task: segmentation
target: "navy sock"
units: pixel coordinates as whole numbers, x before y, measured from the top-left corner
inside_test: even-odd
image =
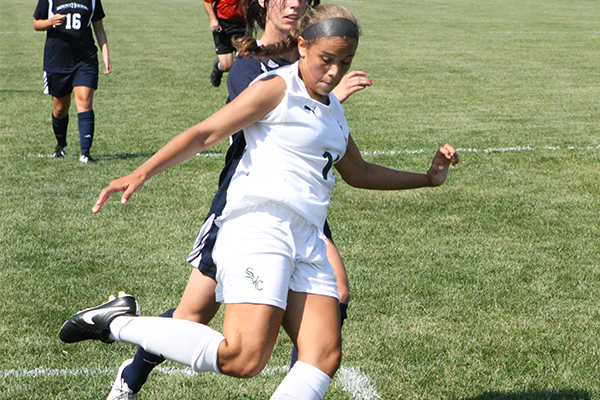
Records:
[[[344,303],[340,303],[339,305],[340,311],[340,318],[341,326],[343,326],[344,320],[347,319],[347,314],[348,304]],[[290,366],[290,370],[292,368],[298,359],[298,351],[296,347],[294,346],[292,350]]]
[[[136,393],[140,391],[153,369],[160,364],[165,361],[165,358],[148,352],[139,346],[132,363],[125,368],[122,373],[122,377],[132,391]],[[173,313],[176,309],[171,309],[160,315],[160,317],[171,318],[173,317]]]
[[[67,116],[61,119],[56,118],[52,113],[52,125],[53,129],[57,142],[57,144],[64,148],[67,144],[66,140],[69,117],[67,113]]]
[[[95,119],[95,115],[93,110],[89,110],[89,111],[78,113],[78,123],[80,139],[81,154],[89,154],[90,148],[91,148],[94,134]]]
[[[339,304],[340,312],[340,319],[341,325],[343,328],[343,324],[345,320],[346,320],[348,316],[347,314],[348,304],[346,303],[341,303]]]
[[[293,346],[291,357],[290,365],[290,369],[292,368],[297,361],[298,359],[298,351],[296,347],[297,346]]]

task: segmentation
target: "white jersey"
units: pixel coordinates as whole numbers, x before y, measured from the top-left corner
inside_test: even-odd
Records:
[[[331,192],[335,183],[335,177],[331,166],[344,156],[348,143],[349,131],[343,108],[335,95],[329,94],[329,106],[325,105],[311,98],[298,73],[298,61],[296,63],[261,75],[255,81],[274,75],[282,77],[288,85],[283,99],[278,106],[259,121],[243,130],[247,144],[247,149],[233,176],[227,195],[227,202],[221,218],[226,218],[232,211],[269,202],[281,204],[291,209],[321,229],[325,223]]]

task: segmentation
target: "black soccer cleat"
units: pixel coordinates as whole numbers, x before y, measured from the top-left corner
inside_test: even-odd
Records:
[[[66,155],[67,148],[65,145],[64,147],[59,144],[57,144],[54,151],[53,156],[55,158],[64,158]]]
[[[219,67],[219,62],[218,58],[216,58],[213,63],[213,68],[211,72],[210,77],[211,84],[215,87],[219,87],[222,79],[223,73]]]
[[[73,343],[85,340],[99,340],[109,344],[113,341],[109,339],[110,329],[109,327],[112,320],[119,316],[138,316],[140,313],[138,303],[134,297],[121,292],[117,298],[113,298],[101,305],[81,311],[76,314],[64,323],[59,334],[61,340],[66,343]]]

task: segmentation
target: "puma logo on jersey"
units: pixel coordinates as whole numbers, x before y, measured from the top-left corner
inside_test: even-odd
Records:
[[[304,110],[306,110],[312,112],[314,116],[315,115],[316,117],[315,111],[316,107],[312,108],[312,109],[307,105],[304,106]]]

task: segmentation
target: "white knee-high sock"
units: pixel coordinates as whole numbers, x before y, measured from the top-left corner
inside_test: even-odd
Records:
[[[288,373],[271,398],[271,400],[319,400],[323,399],[331,381],[328,375],[312,365],[299,361],[297,361]]]
[[[117,341],[131,343],[142,347],[149,352],[190,367],[197,373],[210,372],[220,373],[217,366],[218,350],[220,344],[225,338],[222,334],[205,325],[184,320],[170,318],[152,317],[136,317],[122,316],[114,319],[110,325],[111,333],[110,338]]]

